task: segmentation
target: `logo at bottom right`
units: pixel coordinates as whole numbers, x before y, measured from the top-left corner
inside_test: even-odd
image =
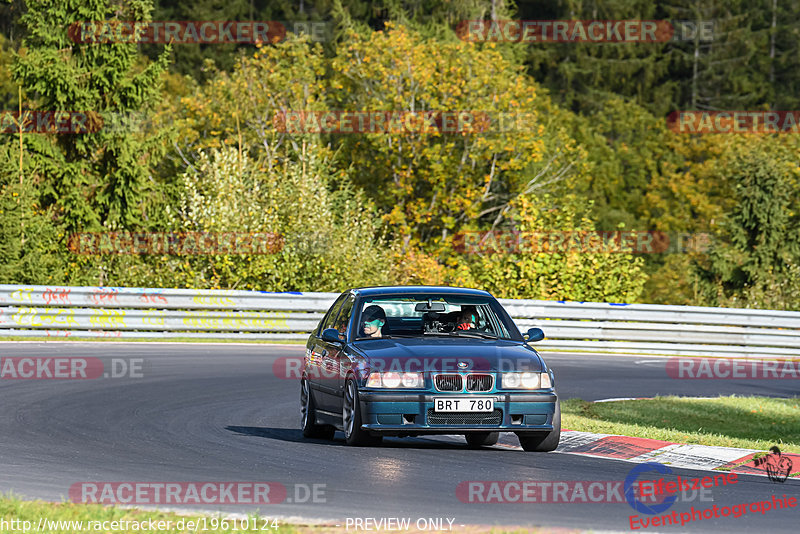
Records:
[[[763,466],[767,473],[769,479],[774,482],[783,483],[788,477],[791,472],[793,465],[790,458],[782,455],[777,445],[770,448],[770,453],[765,456],[755,459],[754,464],[756,467]]]

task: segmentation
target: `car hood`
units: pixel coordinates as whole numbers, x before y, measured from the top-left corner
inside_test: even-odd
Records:
[[[366,366],[374,370],[399,371],[501,371],[522,371],[541,372],[544,368],[543,361],[534,349],[518,341],[466,338],[407,338],[360,340],[351,345],[366,358]]]

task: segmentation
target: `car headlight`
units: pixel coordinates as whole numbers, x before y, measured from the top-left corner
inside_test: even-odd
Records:
[[[502,387],[506,389],[535,389],[548,388],[552,387],[550,377],[548,373],[529,372],[509,372],[502,374]]]
[[[374,372],[369,375],[367,382],[367,387],[382,388],[418,388],[423,387],[424,382],[423,373],[415,372]]]

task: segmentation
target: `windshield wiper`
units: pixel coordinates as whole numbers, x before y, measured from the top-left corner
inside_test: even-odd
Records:
[[[389,339],[396,338],[415,338],[421,336],[414,334],[387,334],[389,335],[384,335],[379,338],[365,337],[359,337],[354,341],[367,340]]]
[[[457,330],[450,332],[426,332],[425,335],[435,335],[451,337],[475,337],[489,339],[498,339],[497,335],[484,332],[472,331],[466,331]]]
[[[465,331],[457,330],[450,333],[451,336],[465,336],[469,337],[472,336],[476,336],[481,338],[492,339],[498,339],[497,335],[484,332],[472,331]]]

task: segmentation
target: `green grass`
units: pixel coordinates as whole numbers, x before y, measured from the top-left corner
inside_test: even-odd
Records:
[[[708,400],[668,396],[647,400],[640,400],[592,403],[577,399],[562,401],[562,424],[565,429],[589,432],[614,434],[655,439],[673,442],[766,450],[777,444],[783,452],[800,453],[800,398],[784,399],[728,396]]]
[[[219,522],[225,519],[215,515],[179,515],[174,513],[96,505],[97,504],[53,503],[43,501],[24,501],[12,496],[0,496],[0,520],[8,522],[8,524],[0,523],[0,532],[36,532],[36,534],[75,534],[80,532],[99,532],[104,534],[136,533],[137,534],[239,533],[239,534],[346,534],[356,532],[352,526],[347,530],[346,525],[300,525],[300,524],[277,523],[273,529],[272,519],[265,525],[263,517],[250,516],[250,529],[241,528],[245,525],[233,526],[229,518],[227,528],[220,528]],[[463,534],[538,534],[550,531],[550,529],[492,526],[467,526],[458,528],[455,524],[453,530]],[[127,528],[110,528],[111,524],[102,525],[104,521],[137,521],[140,525],[152,519],[156,523],[154,529],[146,528],[139,529],[128,524]],[[76,524],[51,525],[49,529],[44,521],[82,521],[79,529]],[[414,524],[417,518],[414,514],[400,514],[402,517],[411,517],[412,528],[406,532],[419,533]],[[87,522],[100,522],[101,525],[109,528],[99,529]],[[354,517],[366,517],[368,514],[347,514]],[[170,524],[157,525],[158,521],[170,521]],[[28,525],[11,521],[29,521]],[[38,530],[40,520],[43,521],[41,530]],[[189,521],[195,522],[192,527],[186,523]],[[183,520],[182,529],[177,524]],[[205,518],[205,523],[197,521]],[[580,532],[579,530],[570,530],[570,532]]]

